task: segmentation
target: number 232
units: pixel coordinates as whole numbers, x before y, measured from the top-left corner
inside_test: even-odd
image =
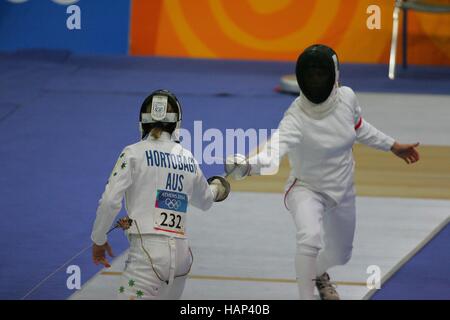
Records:
[[[170,213],[168,217],[168,214],[164,212],[161,212],[161,216],[165,217],[161,224],[163,226],[174,227],[180,229],[181,229],[180,223],[181,221],[181,216]],[[170,216],[170,221],[168,225],[167,222],[167,221]],[[177,218],[177,222],[176,220]]]

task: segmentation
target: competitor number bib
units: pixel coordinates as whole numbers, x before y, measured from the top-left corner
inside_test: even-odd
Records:
[[[154,230],[162,231],[181,236],[185,236],[185,228],[186,214],[188,202],[187,194],[164,190],[157,190],[155,205],[154,222]]]

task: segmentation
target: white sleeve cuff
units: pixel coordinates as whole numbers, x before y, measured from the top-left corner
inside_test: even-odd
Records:
[[[395,142],[395,139],[389,136],[386,136],[385,142],[382,147],[383,150],[386,151],[390,151],[391,149],[391,148]]]
[[[101,236],[92,234],[91,237],[91,239],[95,244],[100,246],[105,244],[107,241],[107,236],[105,235]]]

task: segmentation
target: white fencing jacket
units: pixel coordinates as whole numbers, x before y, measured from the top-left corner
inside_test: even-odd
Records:
[[[186,238],[186,217],[189,203],[202,210],[207,210],[213,205],[214,195],[197,162],[189,151],[185,149],[179,144],[172,141],[168,133],[163,132],[159,139],[154,139],[149,135],[146,139],[124,148],[112,172],[99,203],[91,237],[96,244],[101,245],[107,241],[106,233],[112,225],[122,206],[122,200],[124,196],[128,216],[133,220],[132,227],[127,231],[132,234],[162,234],[178,238]]]
[[[369,123],[362,119],[360,106],[352,89],[348,87],[336,87],[327,101],[319,105],[314,105],[301,95],[295,99],[284,115],[277,129],[261,152],[249,159],[251,166],[251,175],[276,174],[281,158],[287,153],[292,171],[286,185],[286,190],[294,184],[303,185],[314,191],[321,192],[332,198],[338,204],[347,191],[353,187],[354,165],[352,150],[353,145],[356,141],[375,148],[388,151],[394,143],[394,139],[379,131]]]

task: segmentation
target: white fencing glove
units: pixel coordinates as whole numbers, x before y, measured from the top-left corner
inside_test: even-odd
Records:
[[[215,202],[219,202],[225,200],[229,194],[231,190],[230,184],[229,183],[224,177],[218,176],[213,176],[209,178],[208,177],[207,181],[211,188],[214,194],[214,200]]]

